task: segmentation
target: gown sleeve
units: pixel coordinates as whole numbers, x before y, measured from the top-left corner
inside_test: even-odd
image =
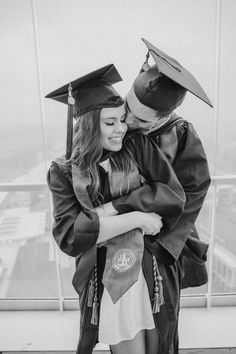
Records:
[[[148,183],[134,190],[129,194],[112,201],[114,208],[120,213],[124,213],[135,210],[146,212],[155,212],[161,215],[163,219],[163,229],[168,233],[176,224],[181,216],[185,202],[185,194],[173,170],[166,157],[152,140],[146,136],[137,134],[134,139],[132,139],[135,149],[135,156],[141,176],[142,174]],[[169,263],[174,262],[172,253],[169,255],[171,249],[170,244],[172,244],[175,248],[175,239],[174,235],[166,242],[165,238],[159,242],[159,234],[155,237],[150,237],[147,239],[152,251],[156,250],[154,253],[160,258],[160,253],[162,248],[162,258],[169,259]],[[184,241],[178,239],[179,247],[183,247]]]
[[[161,244],[164,242],[168,245],[170,253],[177,259],[182,251],[182,242],[177,242],[180,240],[187,240],[187,239],[199,213],[211,182],[207,159],[203,146],[194,128],[191,123],[185,121],[177,131],[178,139],[178,150],[172,166],[184,190],[186,198],[186,201],[183,212],[180,218],[173,229],[167,232],[165,229],[161,230],[158,236]],[[168,242],[175,237],[176,243],[174,244]]]
[[[68,173],[65,172],[65,167],[60,167],[60,164],[53,161],[47,175],[47,183],[52,193],[53,203],[53,212],[54,220],[52,233],[61,250],[70,256],[77,257],[84,253],[93,247],[95,248],[99,230],[99,219],[96,212],[89,210],[82,210],[81,206],[75,195],[73,188],[71,179]],[[70,169],[67,166],[66,172]]]

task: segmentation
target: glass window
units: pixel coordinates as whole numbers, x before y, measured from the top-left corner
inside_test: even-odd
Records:
[[[0,193],[0,287],[0,298],[54,298],[58,296],[58,289],[54,246],[51,234],[51,218],[49,210],[48,193],[46,186],[44,188],[30,191],[15,191]]]
[[[68,9],[68,2],[60,2],[60,6],[52,1],[1,1],[0,10],[0,39],[2,44],[0,74],[1,78],[0,163],[0,184],[10,183],[17,188],[2,188],[0,194],[0,299],[45,298],[78,298],[71,284],[75,265],[73,259],[60,252],[51,235],[52,213],[46,181],[47,164],[65,152],[67,106],[44,98],[47,93],[87,72],[112,62],[116,64],[124,80],[115,87],[123,96],[127,93],[145,58],[146,49],[139,39],[145,33],[149,40],[178,60],[199,80],[215,106],[215,111],[189,93],[177,113],[192,122],[203,143],[207,154],[212,175],[219,176],[236,175],[236,134],[234,113],[236,65],[236,42],[233,37],[236,30],[235,14],[236,4],[234,0],[221,1],[220,17],[217,11],[216,2],[197,1],[193,2],[165,0],[165,2],[133,0],[123,3],[112,0],[108,3],[89,0],[85,2],[73,2]],[[211,244],[208,255],[209,285],[183,290],[182,295],[231,294],[236,292],[236,179],[229,183],[226,179],[215,183],[210,189],[196,224],[201,240]],[[212,242],[212,218],[215,214],[214,222],[214,242]],[[216,22],[220,18],[219,37]],[[104,5],[106,9],[106,21],[104,21]],[[217,42],[219,46],[219,59],[217,55]],[[215,85],[219,73],[219,86]],[[161,14],[156,22],[156,13]],[[19,187],[24,182],[25,187]]]
[[[213,249],[213,270],[216,281],[213,282],[213,293],[236,293],[236,287],[235,279],[236,271],[236,242],[235,238],[236,232],[236,209],[234,205],[234,192],[236,185],[236,179],[234,184],[221,183],[216,186],[216,206],[215,229],[215,235]]]

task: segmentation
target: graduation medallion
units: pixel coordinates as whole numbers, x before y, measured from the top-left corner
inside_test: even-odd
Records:
[[[125,248],[118,250],[115,254],[112,259],[112,267],[115,271],[120,272],[125,272],[131,269],[134,265],[136,261],[136,257],[134,252],[130,249]]]

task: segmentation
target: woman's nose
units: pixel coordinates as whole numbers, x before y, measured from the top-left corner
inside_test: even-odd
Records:
[[[116,128],[116,132],[122,133],[127,129],[127,125],[123,122],[121,121],[117,123]]]

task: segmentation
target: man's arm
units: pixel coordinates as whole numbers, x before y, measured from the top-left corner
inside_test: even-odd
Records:
[[[131,141],[139,170],[148,183],[134,190],[128,195],[116,199],[112,201],[113,208],[120,213],[125,213],[136,210],[141,211],[158,213],[162,218],[164,229],[170,229],[174,226],[181,215],[184,206],[185,200],[184,192],[174,172],[167,159],[155,143],[154,143],[146,136],[137,134]]]
[[[175,259],[178,258],[182,250],[182,241],[180,244],[179,240],[187,239],[201,209],[211,181],[206,155],[200,139],[197,134],[191,123],[187,123],[185,120],[178,132],[178,140],[179,140],[177,153],[173,163],[173,167],[178,178],[184,190],[186,197],[186,201],[182,215],[173,229],[167,232],[166,230],[162,230],[159,234],[158,242],[170,252]]]

